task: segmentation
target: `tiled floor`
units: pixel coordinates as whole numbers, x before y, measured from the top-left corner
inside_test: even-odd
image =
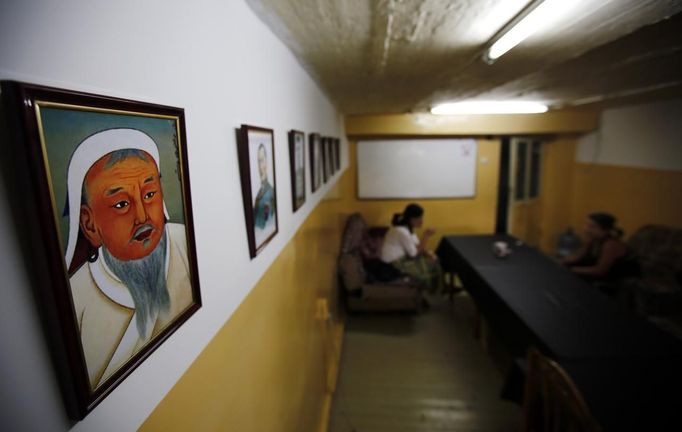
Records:
[[[375,315],[348,316],[339,378],[331,415],[329,432],[431,432],[446,431],[469,432],[496,432],[519,431],[520,411],[518,407],[499,398],[503,378],[490,357],[485,354],[473,336],[474,308],[467,295],[458,295],[452,304],[445,300],[432,299],[430,309],[420,315]]]

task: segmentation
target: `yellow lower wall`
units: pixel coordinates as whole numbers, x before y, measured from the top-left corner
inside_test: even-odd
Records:
[[[542,167],[539,227],[540,233],[539,248],[548,253],[555,251],[558,238],[572,222],[573,177],[576,142],[576,137],[565,136],[553,139],[545,143]]]
[[[682,171],[668,171],[616,166],[576,163],[574,168],[573,195],[571,216],[572,224],[580,230],[584,224],[585,216],[593,211],[606,211],[618,216],[619,224],[626,232],[626,238],[643,225],[650,223],[663,224],[682,228]]]
[[[334,320],[338,323],[336,285],[336,261],[343,224],[347,216],[344,211],[345,199],[323,200],[310,215],[240,306],[140,428],[144,431],[221,431],[296,432],[317,430],[329,406],[328,369],[332,333],[317,312],[317,299],[328,299]],[[349,186],[347,172],[340,180],[340,188],[347,192]]]
[[[386,226],[390,225],[393,214],[401,212],[408,203],[417,202],[425,209],[424,222],[425,226],[435,228],[437,232],[428,247],[435,248],[441,235],[456,234],[489,233],[494,232],[497,202],[497,194],[500,158],[500,140],[478,140],[478,162],[476,172],[476,197],[468,199],[390,200],[357,200],[357,171],[356,154],[357,146],[355,142],[349,143],[349,172],[352,191],[349,207],[363,214],[370,226]],[[481,164],[481,158],[488,160],[485,164]]]

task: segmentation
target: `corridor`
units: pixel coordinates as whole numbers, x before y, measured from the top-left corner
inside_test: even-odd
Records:
[[[466,294],[459,294],[452,303],[444,299],[430,297],[431,308],[419,315],[398,314],[348,316],[338,384],[332,409],[330,432],[425,432],[446,431],[469,432],[502,432],[519,430],[520,408],[499,398],[503,377],[491,357],[485,354],[473,334],[475,311],[472,301]]]

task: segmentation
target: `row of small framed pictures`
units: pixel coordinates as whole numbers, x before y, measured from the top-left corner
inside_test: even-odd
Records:
[[[273,129],[246,125],[242,125],[237,134],[238,153],[240,170],[242,191],[250,255],[253,259],[274,237],[278,231],[277,204],[277,190],[274,159],[275,151]],[[311,191],[314,193],[322,184],[327,182],[340,168],[340,139],[332,137],[324,137],[317,133],[310,133],[308,138],[309,150]],[[305,133],[297,130],[292,130],[288,132],[293,212],[297,211],[306,201]]]

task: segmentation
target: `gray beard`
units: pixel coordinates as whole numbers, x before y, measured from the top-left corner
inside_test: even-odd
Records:
[[[151,254],[137,260],[122,261],[112,256],[104,246],[102,248],[104,260],[111,271],[120,279],[130,292],[135,305],[137,330],[142,340],[146,333],[147,320],[151,317],[156,316],[157,312],[168,311],[170,304],[170,298],[167,290],[165,270],[167,237],[165,229],[161,239]]]

